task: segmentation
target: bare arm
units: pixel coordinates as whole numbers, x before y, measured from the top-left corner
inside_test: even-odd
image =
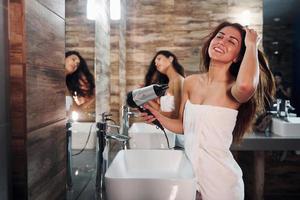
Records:
[[[259,39],[257,33],[253,30],[246,28],[245,27],[246,33],[245,40],[246,50],[241,64],[235,84],[231,87],[231,92],[233,96],[239,103],[243,103],[248,101],[253,95],[257,87],[259,80],[259,65],[257,51],[258,53],[257,46]]]
[[[145,108],[149,109],[154,116],[148,115],[144,113],[143,112],[143,117],[147,122],[151,122],[155,120],[155,117],[164,127],[173,132],[182,134],[183,132],[183,113],[186,100],[187,102],[188,96],[188,85],[185,79],[183,86],[183,92],[181,97],[181,101],[178,118],[174,119],[169,118],[163,115],[154,109],[149,106],[150,105],[145,105]]]

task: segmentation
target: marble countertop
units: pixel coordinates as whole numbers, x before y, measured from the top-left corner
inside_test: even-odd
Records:
[[[300,150],[300,135],[299,133],[299,137],[284,137],[276,135],[272,133],[271,132],[266,134],[265,133],[261,133],[253,132],[255,133],[245,135],[243,141],[239,144],[234,144],[231,146],[231,150],[238,151],[262,151],[283,150]]]

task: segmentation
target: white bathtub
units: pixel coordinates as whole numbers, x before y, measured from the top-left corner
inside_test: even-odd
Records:
[[[91,128],[91,132],[89,140],[87,144],[86,149],[94,149],[96,146],[97,137],[96,136],[96,123],[86,122],[75,122],[73,123],[72,124],[72,129],[71,127],[72,133],[72,149],[82,149],[86,143],[89,133],[89,132]]]

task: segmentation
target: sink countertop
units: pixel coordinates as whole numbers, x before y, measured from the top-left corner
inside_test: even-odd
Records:
[[[265,133],[261,133],[255,132],[253,134],[249,134],[245,135],[243,140],[241,144],[234,144],[231,146],[231,150],[236,151],[261,151],[282,150],[300,150],[300,129],[299,131],[299,137],[284,137],[274,134],[270,132],[266,134]]]

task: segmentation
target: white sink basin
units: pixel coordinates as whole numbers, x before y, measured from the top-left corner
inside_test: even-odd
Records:
[[[141,122],[136,122],[138,123],[133,123],[131,127],[129,128],[128,133],[131,138],[129,141],[129,145],[131,149],[164,149],[168,148],[167,141],[165,136],[162,130],[159,129],[154,125],[149,124]],[[173,148],[175,145],[175,138],[176,134],[173,133],[166,129],[165,129],[169,142],[170,148]]]
[[[72,125],[71,129],[72,131],[72,149],[79,149],[81,150],[85,145],[86,144],[86,149],[94,149],[96,146],[96,142],[97,138],[96,133],[97,130],[96,125],[95,123],[87,122],[73,122]],[[88,132],[92,131],[91,132],[91,133]],[[90,133],[90,138],[89,136]]]
[[[118,153],[105,174],[105,184],[108,200],[195,200],[196,186],[195,177],[190,163],[183,151],[175,150],[140,150],[137,149],[133,150],[123,150]]]
[[[271,131],[276,134],[281,136],[288,137],[300,137],[300,117],[289,117],[287,122],[281,119],[275,118],[272,119]]]

